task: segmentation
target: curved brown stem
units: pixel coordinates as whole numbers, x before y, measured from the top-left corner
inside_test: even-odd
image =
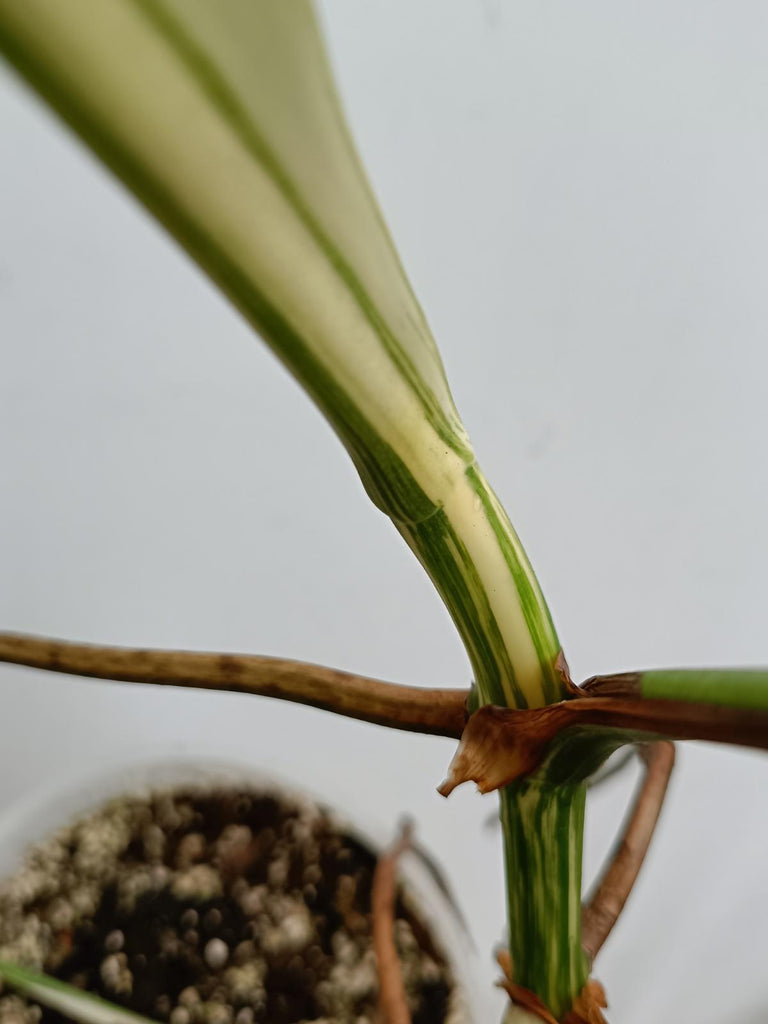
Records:
[[[465,725],[467,691],[456,689],[428,689],[383,682],[330,668],[279,658],[237,654],[136,649],[78,643],[11,633],[0,633],[0,661],[61,673],[120,681],[241,692],[297,702],[353,718],[397,729],[459,738]]]
[[[639,787],[624,831],[613,852],[607,867],[598,881],[591,897],[583,909],[582,924],[582,946],[592,962],[609,935],[620,915],[638,876],[652,839],[666,794],[675,759],[674,744],[666,742],[654,742],[641,749],[641,756],[645,765],[645,775]]]
[[[397,861],[401,853],[408,849],[411,843],[412,828],[406,824],[403,828],[399,839],[391,849],[379,858],[374,874],[372,889],[372,914],[373,946],[378,967],[380,991],[379,1001],[384,1024],[411,1024],[411,1016],[407,1001],[394,935]]]

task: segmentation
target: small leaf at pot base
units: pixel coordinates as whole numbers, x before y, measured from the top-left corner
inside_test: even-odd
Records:
[[[0,979],[19,992],[49,1008],[60,1012],[68,1018],[81,1024],[153,1024],[148,1018],[124,1009],[98,997],[49,976],[6,961],[0,961]]]

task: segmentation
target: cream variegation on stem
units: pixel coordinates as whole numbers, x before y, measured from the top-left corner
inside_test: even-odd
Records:
[[[553,663],[559,647],[543,598],[515,532],[480,471],[452,399],[435,342],[405,276],[346,128],[310,5],[305,2],[174,0],[77,0],[0,0],[0,43],[6,55],[156,215],[233,300],[324,410],[353,458],[372,498],[393,520],[434,578],[463,636],[483,697],[511,706],[537,706],[556,698],[560,689]]]
[[[437,348],[404,273],[344,121],[312,8],[305,0],[66,0],[0,0],[0,48],[7,58],[164,225],[249,320],[325,413],[351,456],[373,501],[389,516],[434,581],[465,643],[481,702],[522,708],[546,705],[566,694],[557,665],[559,645],[543,596],[513,528],[482,473],[454,405]],[[554,864],[565,884],[578,886],[582,817],[575,813],[567,835],[520,831],[517,843],[535,842],[535,855],[521,857],[519,848],[508,871],[511,913],[523,924],[512,928],[516,980],[565,1006],[577,981],[570,966],[578,955],[578,930],[573,920],[553,920],[579,901],[572,896],[539,914],[538,890],[551,882],[535,873]],[[537,819],[532,798],[508,793],[515,814]],[[515,945],[540,941],[550,927],[555,927],[535,958]]]

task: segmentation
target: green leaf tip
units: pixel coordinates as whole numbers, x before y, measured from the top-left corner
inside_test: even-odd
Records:
[[[82,1024],[154,1024],[149,1019],[110,1003],[96,996],[49,976],[4,960],[0,960],[0,979],[23,995]]]

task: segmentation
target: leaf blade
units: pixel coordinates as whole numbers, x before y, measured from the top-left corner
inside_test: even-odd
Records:
[[[83,1024],[154,1024],[149,1019],[110,1003],[96,996],[49,976],[0,959],[0,978],[20,993]]]
[[[65,6],[53,0],[0,0],[0,48],[151,210],[227,294],[321,407],[353,458],[370,497],[397,525],[433,578],[464,638],[483,699],[529,707],[556,698],[563,689],[555,667],[559,644],[537,582],[511,526],[481,474],[451,398],[436,347],[398,259],[346,129],[309,4],[225,0],[214,6],[199,0],[74,0]],[[464,575],[465,601],[455,598],[452,581]]]

